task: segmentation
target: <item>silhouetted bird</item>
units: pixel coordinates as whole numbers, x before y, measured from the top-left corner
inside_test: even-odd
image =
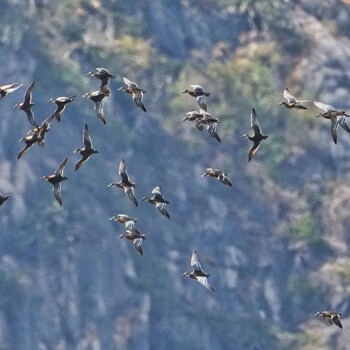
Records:
[[[4,196],[0,194],[0,206],[2,206],[6,200],[11,196],[9,195]]]
[[[10,93],[14,92],[16,90],[22,86],[24,84],[14,83],[13,84],[9,84],[0,86],[0,99],[1,99],[6,96]]]
[[[17,158],[20,159],[28,150],[30,148],[36,143],[40,146],[44,146],[45,142],[46,133],[51,130],[50,125],[54,117],[54,113],[52,115],[45,119],[43,123],[39,126],[35,120],[34,118],[33,120],[33,124],[37,126],[36,127],[28,132],[26,136],[20,139],[19,142],[25,142],[26,146],[20,151]]]
[[[112,187],[114,186],[123,189],[125,193],[126,193],[128,197],[135,205],[135,206],[139,206],[138,205],[137,201],[134,195],[134,187],[136,187],[136,184],[131,182],[129,178],[127,171],[126,173],[126,168],[125,161],[121,160],[119,167],[118,172],[121,177],[120,181],[116,183],[112,183],[108,185],[108,187]]]
[[[119,239],[124,238],[130,240],[132,240],[134,245],[136,249],[140,254],[141,256],[143,255],[142,244],[142,240],[147,238],[146,237],[146,236],[138,231],[136,228],[129,228],[131,229],[127,229],[126,232],[119,236]]]
[[[127,87],[122,87],[117,90],[119,91],[123,91],[127,93],[132,95],[132,98],[136,105],[140,108],[146,113],[146,109],[142,103],[143,95],[146,91],[145,91],[137,86],[137,84],[131,81],[127,78],[123,76],[123,80]]]
[[[207,111],[207,107],[205,103],[205,100],[207,96],[210,96],[210,93],[204,91],[203,87],[200,85],[195,84],[189,86],[193,89],[192,90],[188,90],[188,89],[182,91],[182,93],[188,93],[190,96],[195,97],[198,104],[203,110]]]
[[[37,127],[37,124],[34,118],[34,116],[31,110],[31,108],[35,105],[32,101],[32,92],[35,84],[34,80],[28,88],[24,96],[24,102],[16,104],[13,108],[16,108],[21,110],[25,112],[28,120],[32,126]]]
[[[67,104],[73,101],[76,96],[76,95],[69,97],[62,97],[52,98],[47,101],[56,103],[57,107],[54,113],[55,118],[60,122],[61,121],[62,113],[65,109]]]
[[[307,109],[305,106],[301,105],[306,102],[311,102],[311,100],[298,100],[289,92],[288,88],[285,88],[283,94],[287,102],[282,101],[284,102],[279,103],[279,105],[285,105],[287,108],[292,109],[302,109],[306,110]]]
[[[170,215],[165,208],[165,206],[171,202],[167,201],[161,193],[161,189],[160,186],[156,186],[152,191],[153,196],[151,198],[145,197],[144,197],[140,200],[145,201],[146,201],[156,206],[160,213],[169,219],[170,219]]]
[[[227,174],[224,172],[220,170],[212,168],[207,168],[203,174],[200,176],[203,177],[208,176],[213,177],[217,179],[224,184],[230,186],[232,186],[231,182],[227,179]]]
[[[198,259],[197,255],[195,250],[192,254],[191,259],[191,266],[193,267],[193,271],[184,273],[180,276],[186,276],[191,278],[195,280],[204,286],[208,289],[214,292],[214,290],[209,284],[207,279],[210,275],[202,270],[202,268],[198,260]]]
[[[343,327],[339,318],[342,314],[340,313],[329,311],[320,311],[316,313],[315,316],[322,316],[328,323],[332,325],[333,323],[339,327],[339,328],[343,328]]]
[[[66,180],[68,179],[67,177],[63,175],[64,170],[64,166],[65,168],[67,161],[67,157],[59,166],[56,170],[54,174],[47,176],[42,177],[42,180],[46,180],[51,183],[54,187],[53,189],[54,195],[58,203],[62,206],[61,189],[61,182]]]
[[[252,136],[245,134],[243,136],[249,139],[254,143],[248,154],[248,161],[250,161],[253,157],[259,148],[260,146],[260,142],[268,137],[269,136],[261,134],[261,129],[256,116],[255,109],[253,108],[251,112],[250,119],[250,124],[254,131],[254,135]]]
[[[82,157],[76,165],[74,170],[78,170],[83,164],[83,163],[87,161],[92,154],[100,153],[98,152],[100,151],[93,149],[92,145],[92,141],[90,135],[87,124],[85,124],[85,126],[83,130],[83,141],[85,146],[84,148],[80,148],[75,150],[74,153],[78,153],[83,156]]]
[[[337,130],[339,126],[339,125],[345,130],[350,133],[350,129],[348,125],[346,123],[346,117],[350,116],[344,112],[346,111],[339,111],[335,110],[332,106],[318,101],[313,101],[315,106],[325,111],[323,113],[319,113],[316,117],[322,117],[331,121],[331,132],[332,138],[335,144],[337,144]]]

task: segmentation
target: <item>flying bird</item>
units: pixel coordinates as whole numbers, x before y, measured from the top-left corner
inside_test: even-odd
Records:
[[[34,105],[33,101],[32,100],[32,92],[34,88],[35,82],[33,81],[28,88],[24,96],[24,102],[16,104],[13,108],[16,108],[21,110],[25,112],[28,120],[32,126],[37,127],[37,124],[34,118],[34,116],[31,109]]]
[[[69,97],[63,97],[65,96],[55,98],[51,98],[47,101],[56,103],[57,107],[54,113],[55,118],[60,122],[62,117],[62,113],[65,109],[67,104],[73,101],[76,96],[76,95]]]
[[[117,77],[116,76],[110,73],[107,69],[103,68],[96,68],[96,71],[94,72],[89,72],[85,75],[88,76],[92,76],[100,80],[101,80],[101,87],[107,86],[108,85],[111,78],[113,79]]]
[[[131,201],[133,202],[135,206],[138,206],[138,204],[134,194],[134,187],[136,187],[136,184],[130,181],[128,174],[126,171],[126,165],[124,160],[121,160],[119,166],[118,173],[121,177],[121,180],[118,182],[109,184],[108,187],[112,187],[114,186],[123,189],[126,194],[130,200]]]
[[[100,153],[98,152],[100,151],[93,149],[92,142],[87,124],[85,124],[85,126],[83,130],[83,142],[85,146],[84,148],[80,148],[75,150],[74,153],[79,153],[82,157],[76,165],[74,170],[78,170],[89,158],[92,154]]]
[[[315,316],[322,316],[328,323],[332,325],[333,324],[337,325],[339,328],[343,328],[342,323],[341,325],[340,316],[343,314],[339,313],[330,311],[320,311],[316,313]]]
[[[348,125],[346,123],[346,117],[350,116],[344,112],[346,111],[339,111],[335,110],[332,106],[318,101],[313,101],[315,106],[325,111],[323,113],[319,113],[316,117],[322,117],[331,121],[331,132],[332,138],[335,144],[337,144],[337,130],[339,126],[339,125],[345,130],[350,133],[350,129]]]
[[[0,194],[0,206],[2,206],[6,200],[10,197],[10,195],[2,196],[4,195]]]
[[[61,187],[61,182],[66,180],[68,179],[63,173],[67,162],[67,158],[59,165],[54,174],[42,177],[42,180],[46,180],[51,183],[54,187],[53,188],[54,195],[56,199],[60,206],[62,206]]]
[[[248,161],[250,161],[253,157],[259,148],[260,146],[260,142],[265,139],[269,136],[261,134],[261,130],[256,114],[254,107],[251,112],[250,118],[250,122],[251,126],[252,127],[254,132],[253,136],[250,136],[246,134],[242,135],[247,138],[253,142],[253,145],[249,152],[248,157]]]
[[[203,271],[198,259],[196,251],[195,250],[192,254],[191,259],[191,266],[193,267],[193,271],[184,273],[180,276],[186,276],[191,278],[195,280],[201,284],[209,290],[214,291],[212,292],[216,291],[210,286],[207,279],[211,275]]]
[[[138,219],[137,218],[133,218],[125,214],[118,214],[108,219],[111,220],[116,221],[122,224],[124,224],[127,229],[132,229],[134,226],[136,221],[138,221]]]
[[[45,119],[41,125],[39,126],[35,120],[36,119],[33,119],[33,123],[36,127],[28,132],[27,135],[20,139],[19,142],[23,142],[27,145],[19,152],[17,159],[19,159],[37,142],[39,146],[44,146],[45,142],[46,133],[50,131],[51,130],[50,125],[54,117],[54,113],[52,115]]]
[[[145,201],[146,201],[156,206],[160,213],[169,219],[170,219],[170,216],[166,209],[165,210],[166,205],[170,203],[169,201],[165,199],[163,195],[161,194],[161,190],[160,186],[156,186],[152,191],[153,196],[151,198],[147,197],[144,197],[140,200]]]
[[[143,95],[146,91],[138,87],[136,83],[131,81],[127,78],[123,76],[123,80],[127,87],[122,87],[117,90],[119,91],[123,91],[133,96],[132,97],[132,98],[136,105],[140,108],[146,113],[146,109],[142,102],[143,96]]]
[[[126,232],[119,236],[119,239],[124,238],[130,240],[132,240],[135,247],[141,256],[143,255],[142,244],[142,240],[147,238],[146,237],[146,236],[138,231],[136,228],[130,228],[126,230]]]
[[[212,168],[207,168],[203,174],[202,173],[201,177],[209,176],[215,178],[225,185],[232,186],[231,182],[227,179],[227,174],[224,172],[220,170]]]
[[[190,85],[190,87],[193,89],[191,90],[186,89],[182,91],[182,93],[186,93],[193,97],[195,97],[198,104],[204,111],[207,111],[207,107],[205,103],[206,97],[211,95],[210,94],[210,93],[204,91],[204,89],[201,85],[195,84],[194,85]]]
[[[286,102],[284,101],[279,103],[278,105],[284,105],[289,109],[302,109],[306,110],[307,109],[304,105],[303,107],[303,103],[307,102],[311,102],[311,100],[298,100],[292,95],[288,89],[289,88],[285,88],[283,94],[284,98],[288,101]]]
[[[103,110],[103,99],[108,96],[109,96],[109,94],[101,91],[102,90],[98,90],[93,92],[84,94],[83,97],[87,97],[92,101],[96,104],[95,105],[94,110],[97,116],[102,122],[104,124],[106,124],[106,119]]]
[[[22,86],[24,84],[14,83],[13,84],[9,84],[0,86],[0,99],[1,99],[8,95],[8,94],[13,92]]]

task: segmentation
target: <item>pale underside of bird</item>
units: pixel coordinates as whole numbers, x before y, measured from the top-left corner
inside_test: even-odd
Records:
[[[135,206],[138,206],[137,200],[136,200],[134,192],[134,187],[136,187],[136,184],[130,181],[129,176],[126,170],[126,165],[124,160],[121,160],[119,166],[118,170],[118,174],[121,176],[121,180],[119,182],[115,183],[111,183],[107,186],[109,187],[113,187],[114,186],[123,189],[125,193],[128,197],[130,201],[132,201]]]
[[[74,95],[70,97],[60,96],[62,97],[51,98],[47,101],[50,102],[52,102],[56,104],[57,106],[56,110],[54,111],[54,115],[56,119],[60,122],[62,117],[62,114],[66,107],[68,103],[72,102],[75,99],[76,95]]]
[[[193,89],[191,90],[186,89],[182,91],[182,93],[186,93],[193,97],[195,97],[197,102],[201,109],[202,109],[205,111],[207,111],[206,101],[206,97],[210,96],[210,93],[204,91],[204,89],[201,85],[195,84],[189,86]]]
[[[215,178],[225,185],[232,186],[232,184],[227,178],[227,174],[224,172],[218,169],[211,168],[207,168],[201,176],[202,177],[209,176]]]
[[[319,113],[316,117],[322,117],[331,121],[331,135],[333,140],[336,145],[337,143],[337,131],[339,126],[340,126],[346,131],[350,134],[350,129],[346,122],[346,118],[350,116],[344,112],[346,111],[339,111],[335,110],[332,106],[319,101],[313,101],[315,106],[323,110],[324,111],[323,113]]]
[[[288,101],[286,102],[282,101],[284,102],[279,103],[279,105],[285,105],[287,108],[292,109],[302,109],[306,110],[308,108],[304,106],[303,103],[310,102],[312,101],[310,100],[297,100],[295,96],[291,94],[287,87],[286,89],[285,87],[283,94],[284,98]]]
[[[341,313],[334,312],[332,311],[320,311],[316,313],[315,316],[322,316],[328,323],[332,325],[333,324],[337,325],[339,328],[343,328],[343,327],[340,320]]]
[[[22,86],[23,86],[23,84],[15,83],[11,84],[8,84],[0,86],[0,99],[1,99],[6,96],[10,93],[14,92],[16,90]]]
[[[137,229],[133,227],[131,228],[127,228],[126,232],[119,236],[119,239],[123,238],[133,241],[133,244],[135,248],[139,253],[142,257],[143,253],[142,244],[142,240],[146,239],[146,236],[137,230]]]
[[[137,218],[133,218],[125,214],[118,214],[108,219],[111,220],[116,221],[122,224],[127,228],[125,229],[133,229],[136,221],[138,221],[138,219]]]
[[[93,92],[84,94],[82,97],[88,97],[93,103],[94,101],[94,110],[99,120],[104,124],[106,124],[106,119],[104,114],[103,105],[103,99],[108,96],[109,95],[107,95],[99,90]]]
[[[146,201],[156,206],[156,207],[161,214],[167,218],[170,219],[170,215],[166,209],[166,205],[170,203],[169,201],[165,199],[161,192],[161,190],[160,186],[156,186],[152,191],[153,196],[149,198],[150,197],[144,197],[140,200],[145,201]]]
[[[200,263],[199,262],[198,257],[196,252],[195,250],[192,254],[191,259],[191,266],[193,267],[193,271],[184,273],[180,276],[186,276],[191,278],[195,280],[201,284],[206,288],[211,291],[215,291],[213,287],[212,288],[208,281],[209,274],[203,271],[203,270]]]
[[[123,91],[131,95],[133,100],[137,106],[145,112],[146,112],[146,109],[142,101],[143,99],[143,95],[146,91],[138,87],[138,85],[134,82],[130,81],[128,78],[124,77],[123,76],[123,80],[127,87],[122,87],[117,90],[119,91]]]

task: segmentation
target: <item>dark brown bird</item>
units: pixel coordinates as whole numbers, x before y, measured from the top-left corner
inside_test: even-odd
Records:
[[[197,254],[195,250],[192,254],[191,259],[191,266],[193,267],[193,271],[184,273],[180,276],[186,276],[191,278],[195,280],[201,284],[209,290],[214,292],[215,291],[210,285],[207,279],[211,275],[205,272],[204,272],[198,260]]]
[[[55,118],[60,122],[62,117],[62,113],[65,109],[67,104],[73,101],[76,96],[76,95],[69,97],[62,97],[52,98],[47,101],[56,103],[57,107],[54,113]]]
[[[79,153],[82,157],[76,165],[74,170],[78,170],[83,164],[83,163],[87,161],[92,154],[100,153],[98,152],[100,151],[93,149],[92,145],[92,141],[90,135],[87,124],[85,124],[85,126],[83,130],[83,141],[85,146],[84,148],[80,148],[75,150],[74,153]]]
[[[134,245],[136,249],[140,254],[141,256],[143,255],[142,244],[142,240],[147,238],[146,237],[146,236],[138,231],[136,228],[130,228],[132,229],[127,229],[126,232],[119,236],[119,239],[124,238],[130,240],[132,240]]]
[[[38,141],[38,129],[34,129],[28,134],[24,137],[19,140],[19,142],[25,142],[26,146],[20,151],[17,157],[17,159],[19,159]]]
[[[132,98],[136,105],[140,108],[146,113],[146,109],[142,102],[143,96],[143,95],[146,91],[138,87],[137,84],[131,81],[127,78],[123,76],[123,80],[127,87],[122,87],[117,90],[119,91],[123,91],[133,96],[132,97]]]
[[[339,111],[335,110],[332,106],[318,101],[313,101],[315,106],[325,111],[323,113],[319,113],[316,117],[322,117],[331,121],[331,132],[332,138],[335,144],[337,144],[337,130],[339,126],[339,125],[345,130],[350,133],[350,129],[348,125],[346,123],[346,118],[350,116],[344,112],[346,111]]]
[[[96,68],[96,71],[87,73],[86,76],[92,76],[100,80],[101,80],[101,87],[108,86],[109,82],[112,77],[112,79],[116,78],[116,76],[111,74],[107,69],[103,68]]]
[[[26,136],[20,139],[19,142],[25,142],[26,146],[20,151],[17,158],[20,159],[36,142],[40,146],[44,146],[45,142],[46,133],[50,131],[51,130],[50,125],[54,117],[54,113],[52,115],[45,119],[43,123],[39,126],[35,120],[34,118],[33,120],[33,124],[37,126],[36,127],[28,132]]]
[[[67,158],[59,165],[54,174],[47,176],[42,177],[42,180],[46,180],[52,184],[54,186],[53,189],[54,194],[55,198],[59,204],[60,205],[62,206],[61,187],[61,182],[66,180],[68,179],[63,173],[67,162]]]
[[[126,171],[126,167],[125,162],[124,160],[121,160],[119,166],[118,172],[122,179],[118,182],[109,184],[108,187],[112,187],[114,186],[123,189],[124,191],[127,195],[129,199],[133,202],[135,206],[139,206],[138,205],[137,201],[134,195],[134,187],[136,187],[136,184],[130,181],[128,174]]]
[[[2,206],[6,200],[10,197],[10,195],[4,196],[0,194],[0,206]]]
[[[221,140],[217,133],[218,123],[220,122],[218,118],[214,117],[213,116],[202,109],[200,109],[200,113],[202,117],[196,120],[196,128],[201,131],[202,131],[205,125],[207,129],[209,134],[219,142],[221,142]]]
[[[207,168],[203,174],[202,173],[201,177],[209,176],[215,178],[225,185],[232,186],[231,182],[227,179],[227,174],[224,172],[220,170],[212,168]]]
[[[284,102],[279,103],[279,105],[284,105],[289,109],[302,109],[306,110],[307,109],[305,106],[301,105],[306,102],[311,102],[311,100],[298,100],[289,92],[288,88],[285,88],[283,93],[284,97],[287,101],[287,102],[282,101]]]
[[[205,103],[205,100],[207,96],[210,96],[210,93],[204,91],[203,87],[201,85],[193,84],[195,85],[190,85],[192,89],[193,90],[189,90],[187,89],[182,91],[182,93],[186,93],[193,97],[195,97],[198,104],[204,111],[207,111],[207,107]]]
[[[0,86],[0,99],[1,99],[6,96],[10,93],[14,92],[16,90],[22,86],[24,84],[14,83],[13,84],[9,84]]]
[[[339,328],[343,328],[339,317],[343,314],[339,313],[330,311],[320,311],[316,313],[315,316],[322,316],[328,323],[332,325],[333,323],[339,327]]]
[[[34,116],[31,109],[34,105],[32,101],[32,92],[35,84],[34,80],[28,88],[24,96],[24,102],[16,104],[13,108],[16,108],[21,110],[25,112],[28,120],[32,126],[37,127],[37,124],[34,118]]]
[[[165,210],[166,205],[170,203],[169,201],[165,199],[163,195],[161,194],[161,190],[160,186],[156,186],[152,191],[153,196],[151,198],[147,197],[144,197],[140,200],[145,201],[146,201],[156,206],[160,213],[169,219],[170,219],[170,216],[166,209]]]
[[[269,136],[261,134],[261,129],[256,116],[255,109],[253,108],[251,112],[250,119],[250,124],[254,131],[254,135],[252,136],[245,134],[243,136],[249,139],[254,143],[248,154],[248,161],[250,161],[253,157],[259,148],[260,146],[260,142],[268,137]]]
[[[94,110],[97,116],[102,122],[104,124],[106,124],[106,119],[104,115],[103,108],[103,99],[110,95],[103,92],[100,90],[98,90],[93,92],[84,94],[83,97],[87,97],[92,101],[96,104],[95,105]]]

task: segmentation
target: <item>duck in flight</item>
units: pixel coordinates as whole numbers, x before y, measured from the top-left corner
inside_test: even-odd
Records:
[[[324,111],[323,113],[319,113],[316,117],[322,117],[331,121],[331,132],[332,138],[335,144],[337,144],[337,130],[340,125],[346,132],[350,133],[350,129],[348,125],[346,123],[346,118],[350,116],[344,112],[346,111],[338,111],[334,109],[331,105],[328,105],[322,102],[317,101],[313,101],[314,105]]]
[[[191,265],[194,269],[190,272],[186,272],[181,275],[182,276],[186,276],[195,280],[201,284],[209,290],[214,292],[215,291],[210,285],[208,282],[208,277],[211,275],[205,272],[204,272],[199,262],[198,257],[196,252],[195,250],[192,254],[191,259]]]
[[[203,174],[202,173],[201,177],[209,176],[215,178],[225,185],[232,186],[231,182],[227,179],[227,174],[224,172],[220,170],[212,168],[207,168]]]
[[[143,239],[146,239],[146,236],[140,232],[135,228],[128,228],[126,231],[126,232],[119,236],[119,239],[124,238],[130,240],[132,240],[136,250],[138,251],[141,256],[143,255],[142,242]]]
[[[339,313],[331,311],[320,311],[316,313],[315,316],[322,316],[328,323],[332,325],[333,324],[337,325],[338,327],[342,329],[343,328],[342,324],[340,320],[341,313]]]
[[[19,109],[25,112],[28,120],[32,126],[37,127],[37,123],[35,121],[34,116],[31,109],[34,105],[33,101],[32,100],[32,92],[34,88],[35,82],[33,81],[28,88],[24,96],[24,102],[20,103],[14,105],[13,108]]]
[[[93,149],[91,137],[89,131],[88,126],[86,123],[85,126],[83,130],[83,142],[85,146],[84,148],[80,148],[74,151],[74,153],[79,153],[82,157],[78,162],[75,167],[75,170],[77,170],[88,160],[90,156],[94,154],[99,153],[99,151],[95,149]]]
[[[247,138],[253,142],[253,145],[250,150],[248,156],[248,162],[251,160],[259,148],[260,146],[261,141],[266,139],[269,137],[266,135],[262,135],[260,125],[257,119],[256,113],[254,107],[251,112],[250,119],[250,124],[253,129],[254,133],[252,136],[246,134],[242,135]]]
[[[146,91],[138,87],[136,83],[131,81],[127,78],[123,76],[123,80],[127,87],[122,87],[117,90],[119,91],[123,91],[131,95],[133,100],[137,106],[145,112],[146,112],[146,109],[142,102],[143,98],[143,95]]]
[[[68,179],[63,173],[67,162],[67,158],[59,165],[54,174],[42,177],[42,180],[46,180],[51,183],[54,187],[53,188],[54,196],[60,206],[62,206],[61,187],[61,182],[66,180]]]
[[[160,186],[156,186],[152,191],[153,196],[151,198],[147,197],[144,197],[140,200],[145,201],[146,201],[156,206],[160,213],[169,219],[170,219],[170,216],[167,210],[165,209],[166,205],[170,203],[169,201],[165,199],[163,195],[161,194],[161,190]]]
[[[210,96],[210,93],[203,90],[205,89],[201,86],[201,85],[195,84],[189,86],[193,89],[191,90],[186,89],[182,91],[182,93],[186,93],[193,97],[195,97],[197,102],[201,109],[202,109],[205,111],[207,111],[207,107],[205,102],[206,98],[206,97]]]
[[[292,95],[288,89],[289,88],[285,88],[283,94],[284,98],[288,101],[286,102],[284,101],[279,103],[278,105],[283,105],[289,109],[301,109],[305,110],[308,108],[302,105],[306,102],[311,102],[311,100],[298,100]]]
[[[138,206],[138,204],[134,194],[134,187],[136,187],[136,184],[130,181],[129,176],[126,170],[126,165],[124,160],[121,160],[119,166],[118,173],[120,177],[121,175],[121,179],[119,182],[115,183],[111,183],[107,186],[109,187],[113,187],[114,186],[123,189],[125,193],[135,206]]]

